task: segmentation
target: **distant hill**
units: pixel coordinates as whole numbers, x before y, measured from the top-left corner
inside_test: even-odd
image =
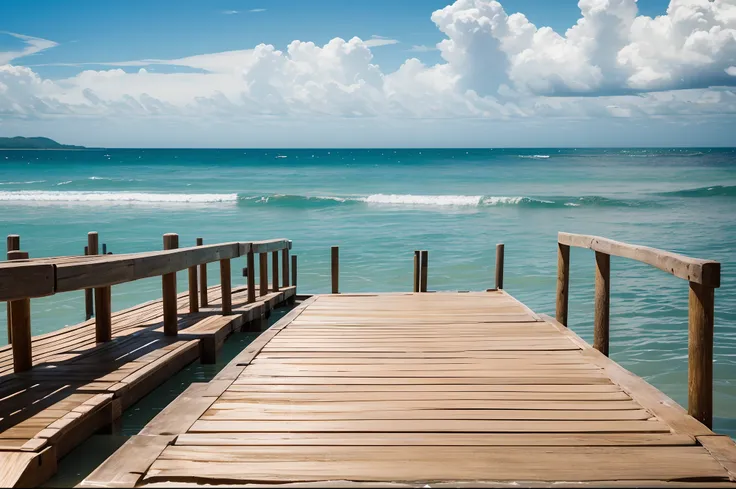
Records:
[[[0,137],[0,149],[86,149],[82,146],[67,145],[61,144],[51,139],[43,137],[33,137],[29,138],[23,137],[14,137],[10,138],[4,137]]]

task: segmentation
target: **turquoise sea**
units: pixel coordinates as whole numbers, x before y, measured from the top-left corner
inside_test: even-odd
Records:
[[[556,272],[556,236],[558,231],[595,234],[723,262],[722,288],[716,291],[715,378],[715,430],[736,436],[736,167],[736,149],[543,149],[189,150],[0,151],[0,235],[21,234],[21,247],[33,257],[81,254],[89,231],[97,231],[110,252],[121,253],[161,249],[163,232],[179,233],[181,246],[192,245],[199,236],[209,243],[282,237],[292,239],[299,262],[299,292],[329,292],[329,247],[340,245],[342,291],[406,291],[412,288],[413,249],[429,249],[429,288],[437,290],[477,290],[492,287],[495,243],[506,244],[505,289],[537,311],[554,315]],[[685,405],[687,400],[687,283],[648,266],[612,258],[611,357]],[[594,256],[589,250],[572,250],[570,327],[592,342]],[[32,301],[34,335],[83,321],[83,294],[75,292]],[[120,309],[161,295],[159,278],[113,287],[113,309]],[[185,290],[185,273],[179,273],[180,290]],[[5,326],[0,327],[0,343],[5,344]],[[232,266],[238,276],[244,263]]]

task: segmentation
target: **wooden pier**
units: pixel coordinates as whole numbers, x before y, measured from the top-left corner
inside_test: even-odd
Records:
[[[560,233],[557,319],[535,313],[500,287],[480,292],[427,292],[428,251],[415,252],[414,292],[359,294],[339,293],[339,251],[332,250],[332,294],[307,297],[241,352],[211,382],[192,385],[82,482],[81,487],[322,486],[448,487],[461,485],[499,487],[659,486],[736,487],[736,446],[731,438],[711,432],[713,289],[719,286],[719,264],[599,238]],[[690,414],[661,392],[608,358],[609,256],[636,258],[690,282]],[[570,245],[595,250],[596,282],[595,341],[592,347],[566,327]],[[496,270],[497,284],[503,285],[503,270]],[[501,247],[496,262],[503,263],[504,251]]]
[[[169,251],[121,255],[96,255],[96,233],[90,233],[90,248],[94,251],[87,256],[16,260],[0,266],[0,295],[9,302],[9,335],[13,344],[0,348],[0,475],[0,486],[33,486],[42,483],[56,472],[56,461],[95,432],[110,425],[130,406],[198,357],[204,363],[214,363],[218,351],[227,337],[235,331],[262,329],[271,310],[281,304],[294,302],[295,290],[285,275],[280,288],[277,274],[256,290],[253,270],[248,272],[248,285],[231,287],[230,259],[257,253],[288,256],[290,242],[286,240],[204,246],[184,249],[168,246]],[[30,297],[94,288],[96,318],[42,335],[31,336]],[[113,313],[111,286],[157,275],[162,275],[163,298]],[[197,277],[213,260],[221,263],[221,284],[209,287]],[[189,292],[177,294],[175,273],[189,269]],[[166,235],[164,242],[170,245],[176,241],[175,235]],[[18,239],[7,240],[14,248]]]

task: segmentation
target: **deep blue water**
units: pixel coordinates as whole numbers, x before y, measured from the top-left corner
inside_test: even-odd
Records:
[[[481,289],[493,286],[493,250],[498,241],[506,244],[505,289],[539,312],[554,314],[557,231],[595,234],[723,262],[722,286],[716,293],[715,382],[716,429],[736,434],[736,208],[736,149],[698,149],[368,150],[128,150],[48,151],[0,151],[0,234],[21,234],[22,248],[34,257],[79,254],[86,243],[86,232],[95,230],[114,253],[160,249],[162,233],[179,232],[181,245],[193,244],[200,235],[206,243],[285,237],[293,240],[298,259],[300,292],[329,292],[329,246],[341,246],[341,288],[346,291],[388,291],[411,290],[413,249],[430,250],[429,287],[436,290]],[[687,283],[648,266],[613,257],[612,262],[611,357],[685,405],[687,397]],[[572,250],[570,326],[587,340],[592,341],[594,257],[589,250]],[[33,329],[35,335],[83,320],[83,298],[80,292],[33,300]],[[119,309],[160,295],[160,280],[152,279],[113,287],[113,308]],[[184,291],[186,276],[180,273],[180,288]],[[0,342],[4,343],[5,327],[1,327]]]

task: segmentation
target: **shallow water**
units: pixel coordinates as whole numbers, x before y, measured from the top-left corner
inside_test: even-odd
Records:
[[[716,293],[715,375],[715,429],[736,435],[736,256],[736,151],[731,149],[599,150],[372,150],[100,150],[76,152],[0,151],[0,234],[21,234],[22,248],[34,257],[80,253],[86,243],[86,232],[95,230],[113,253],[160,249],[162,233],[178,232],[182,247],[203,236],[206,243],[285,237],[294,240],[294,253],[299,256],[299,292],[329,292],[329,246],[340,245],[342,291],[396,291],[412,289],[413,249],[430,250],[429,288],[440,290],[478,290],[493,286],[494,247],[498,241],[506,244],[505,288],[538,312],[554,314],[556,267],[556,233],[562,231],[595,234],[723,262],[722,286]],[[615,257],[611,260],[611,357],[685,405],[687,400],[687,283],[648,266]],[[592,340],[594,256],[589,250],[571,250],[570,326],[588,341]],[[33,331],[38,334],[83,320],[83,295],[79,292],[33,300]],[[113,308],[118,309],[160,296],[160,279],[150,279],[113,288]],[[180,290],[185,290],[186,273],[179,273]],[[210,273],[213,285],[218,277],[214,268]],[[235,276],[245,261],[232,267]]]

